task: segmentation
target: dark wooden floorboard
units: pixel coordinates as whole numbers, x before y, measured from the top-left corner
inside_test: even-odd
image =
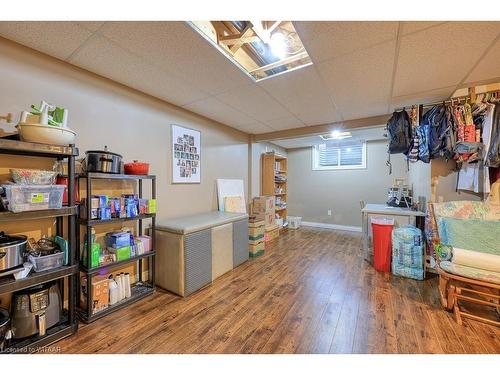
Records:
[[[363,260],[360,234],[322,229],[303,228],[295,231],[290,230],[266,249],[265,255],[251,260],[219,278],[211,285],[186,298],[182,298],[161,290],[146,299],[88,325],[82,325],[77,334],[58,343],[63,353],[500,353],[500,329],[469,320],[462,326],[458,325],[451,314],[441,309],[437,289],[437,278],[433,277],[421,282],[377,272]]]

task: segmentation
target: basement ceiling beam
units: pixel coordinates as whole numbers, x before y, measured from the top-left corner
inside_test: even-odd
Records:
[[[388,119],[391,117],[391,114],[382,115],[358,119],[336,122],[328,124],[324,124],[291,129],[271,132],[260,134],[255,134],[252,141],[257,142],[279,140],[294,138],[305,136],[318,135],[328,133],[334,130],[341,130],[343,131],[353,129],[368,127],[379,126],[387,123]]]
[[[250,23],[245,27],[245,28],[239,35],[239,40],[236,41],[229,49],[233,54],[237,52],[241,47],[244,43],[245,44],[244,40],[245,38],[250,36],[254,32]]]
[[[261,40],[260,39],[257,35],[243,37],[241,34],[237,34],[239,35],[222,36],[218,38],[221,44],[230,45],[235,44],[238,42],[246,43],[250,43],[257,40]]]

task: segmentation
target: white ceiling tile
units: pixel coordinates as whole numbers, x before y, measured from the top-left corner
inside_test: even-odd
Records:
[[[454,91],[457,86],[451,86],[449,87],[433,90],[427,92],[408,95],[396,97],[393,97],[391,101],[390,111],[403,107],[407,107],[411,106],[415,104],[423,104],[441,101],[450,98]]]
[[[498,40],[492,48],[473,70],[469,76],[467,77],[466,81],[471,83],[490,79],[500,77],[500,40]]]
[[[178,77],[170,75],[123,49],[101,36],[95,35],[75,54],[71,58],[70,62],[75,65],[139,90],[167,101],[174,104],[181,105],[201,99],[209,95],[202,92],[196,88],[191,87]]]
[[[430,28],[423,31],[402,37],[395,81],[394,96],[400,96],[455,85],[461,81],[500,31],[500,22],[450,22],[442,25]]]
[[[341,117],[334,107],[333,102],[326,87],[313,65],[303,68],[262,81],[258,84],[292,113],[298,118],[308,125],[314,125],[323,123],[339,121]]]
[[[129,50],[145,58],[162,69],[173,72],[205,91],[215,95],[249,83],[251,79],[224,56],[213,46],[195,31],[186,22],[107,22],[98,32]]]
[[[248,115],[260,121],[265,121],[292,116],[289,112],[271,96],[258,86],[254,84],[251,84],[238,88],[217,96],[219,100]]]
[[[266,121],[264,123],[272,128],[272,129],[277,130],[283,130],[295,128],[299,127],[303,127],[304,125],[301,121],[294,116],[290,116],[286,117],[272,120]]]
[[[446,22],[440,21],[407,21],[402,23],[401,35],[406,35],[412,33],[422,31],[428,28],[439,25],[444,23]]]
[[[214,97],[209,97],[183,106],[183,108],[202,115],[233,127],[239,126],[242,127],[254,124],[256,120],[222,102]]]
[[[266,125],[259,122],[254,122],[254,123],[242,126],[237,125],[233,127],[249,134],[259,134],[266,133],[274,131],[275,130]]]
[[[295,21],[293,23],[304,45],[314,62],[319,62],[350,53],[381,43],[389,41],[397,37],[398,22],[379,21],[375,22],[363,21],[327,21],[323,22],[313,21]]]
[[[98,30],[105,22],[103,21],[79,21],[75,23],[79,24],[78,25],[83,27],[90,31],[94,32]]]
[[[395,41],[393,41],[318,64],[317,68],[331,92],[336,106],[345,120],[354,119],[378,115],[387,113],[389,101],[395,48]]]
[[[82,43],[92,35],[90,31],[80,26],[73,22],[43,22],[39,21],[27,22],[10,22],[2,21],[0,24],[0,35],[6,38],[52,56],[64,60],[68,58]]]

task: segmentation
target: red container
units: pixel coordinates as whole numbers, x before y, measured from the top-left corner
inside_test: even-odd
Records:
[[[374,267],[377,271],[390,272],[391,270],[392,246],[392,232],[394,225],[394,219],[377,218],[373,218],[372,221],[373,245],[374,253]]]
[[[56,180],[56,184],[59,185],[65,185],[65,189],[63,195],[63,205],[67,205],[68,203],[68,178],[66,177],[58,176]],[[78,179],[79,178],[75,177],[74,192],[74,202],[77,203],[79,202],[79,186]]]
[[[135,159],[132,163],[128,163],[124,164],[124,168],[125,174],[134,175],[148,175],[149,171],[149,163],[145,163],[139,162]]]

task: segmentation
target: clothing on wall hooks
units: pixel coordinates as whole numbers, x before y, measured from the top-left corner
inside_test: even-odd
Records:
[[[407,113],[405,107],[400,111],[395,111],[389,120],[386,127],[389,139],[388,153],[404,153],[408,162],[422,161],[428,164],[431,159],[442,158],[449,160],[455,160],[459,171],[456,188],[488,193],[490,188],[489,173],[488,167],[500,167],[500,105],[498,92],[490,92],[476,95],[473,101],[468,97],[454,98],[444,102],[427,105],[412,106]],[[390,157],[386,163],[390,167]]]

